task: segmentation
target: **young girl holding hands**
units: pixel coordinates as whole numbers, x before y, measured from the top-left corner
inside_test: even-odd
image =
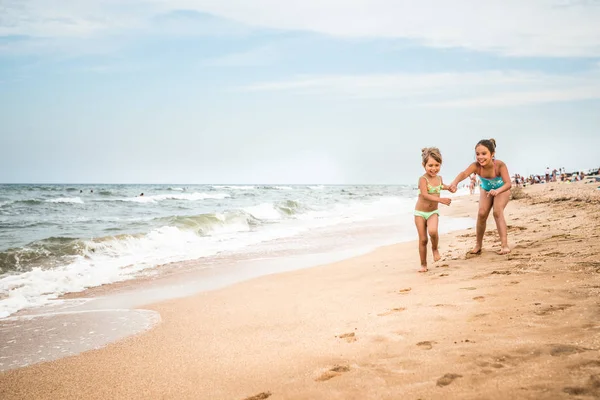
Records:
[[[495,159],[495,155],[496,143],[494,139],[484,140],[478,142],[475,148],[476,161],[471,164],[462,172],[458,175],[450,185],[450,191],[455,192],[459,183],[473,173],[479,175],[480,179],[480,195],[476,229],[476,246],[469,252],[472,254],[481,254],[483,237],[485,232],[487,218],[491,209],[493,208],[493,214],[501,242],[501,249],[497,254],[506,254],[510,252],[507,236],[507,225],[504,216],[504,210],[510,198],[511,179],[506,164],[499,160]]]
[[[438,202],[449,206],[452,199],[440,197],[441,190],[450,190],[449,186],[443,184],[441,176],[437,175],[441,168],[442,158],[439,149],[433,147],[422,149],[422,164],[425,170],[425,174],[419,178],[418,186],[420,191],[417,203],[414,211],[415,221],[419,237],[419,250],[421,265],[419,272],[427,272],[427,255],[428,233],[431,240],[432,246],[432,250],[434,261],[438,261],[441,257],[438,250],[438,217],[439,219]]]

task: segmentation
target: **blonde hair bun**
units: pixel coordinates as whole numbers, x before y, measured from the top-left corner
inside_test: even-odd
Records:
[[[441,164],[442,162],[442,158],[440,150],[436,147],[429,147],[427,148],[423,148],[422,151],[422,164],[425,165],[430,157]]]

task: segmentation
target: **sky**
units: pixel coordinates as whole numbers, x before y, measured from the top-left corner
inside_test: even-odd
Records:
[[[506,163],[511,174],[542,174],[546,167],[574,170],[600,168],[600,0],[302,0],[79,0],[0,0],[0,183],[119,183],[412,184],[422,175],[421,148],[433,146],[440,148],[444,160],[440,174],[448,181],[474,161],[474,147],[480,139],[496,138],[496,157]]]

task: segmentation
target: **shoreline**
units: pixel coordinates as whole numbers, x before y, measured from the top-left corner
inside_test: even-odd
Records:
[[[193,296],[202,292],[218,290],[241,282],[266,276],[325,265],[368,254],[380,247],[410,242],[411,238],[392,243],[381,243],[383,236],[379,233],[372,238],[378,238],[379,244],[370,243],[360,247],[338,249],[325,247],[311,251],[291,253],[273,252],[268,258],[236,257],[208,260],[209,267],[199,265],[200,259],[167,264],[157,267],[155,274],[88,288],[82,291],[65,293],[47,305],[24,309],[0,321],[0,343],[7,343],[3,348],[5,354],[0,359],[0,372],[56,360],[91,350],[99,349],[113,342],[143,333],[154,326],[160,319],[160,314],[146,309],[148,305],[169,300]],[[355,234],[357,229],[349,230],[347,225],[341,232],[347,235]],[[22,335],[22,332],[47,332],[47,335]],[[458,216],[453,224],[464,224]],[[365,233],[361,232],[361,237],[366,238]]]
[[[475,236],[471,229],[440,236],[443,259],[422,276],[417,274],[418,253],[415,241],[386,246],[367,254],[331,264],[260,277],[189,297],[164,301],[144,308],[160,313],[163,322],[146,332],[83,354],[0,374],[0,394],[2,398],[248,398],[261,394],[274,399],[331,398],[395,398],[399,395],[462,398],[555,398],[568,395],[568,390],[595,395],[595,376],[600,373],[600,328],[597,298],[600,292],[600,264],[594,268],[599,227],[598,194],[581,183],[568,188],[551,184],[525,189],[533,198],[510,202],[506,212],[512,253],[505,257],[494,254],[490,245],[498,245],[491,217],[481,257],[463,259]],[[576,185],[597,203],[573,200]],[[476,214],[475,196],[468,197],[462,213]],[[542,365],[558,372],[554,375],[539,370]],[[547,221],[539,218],[546,211],[552,216]]]

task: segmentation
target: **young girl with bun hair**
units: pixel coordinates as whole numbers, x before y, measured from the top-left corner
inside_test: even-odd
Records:
[[[489,214],[492,209],[501,243],[501,248],[497,254],[506,254],[510,252],[507,236],[507,226],[504,215],[504,210],[510,198],[511,179],[505,163],[495,158],[496,144],[495,139],[485,139],[479,141],[475,147],[476,161],[469,165],[463,172],[459,173],[450,185],[450,191],[455,192],[459,183],[473,173],[480,176],[480,195],[476,229],[476,245],[469,253],[474,254],[481,254],[483,238],[486,228],[486,222]]]
[[[442,177],[437,175],[440,170],[442,162],[442,157],[439,149],[433,147],[422,149],[422,164],[426,173],[419,178],[418,186],[420,191],[414,214],[414,218],[419,237],[419,250],[421,265],[419,272],[427,272],[427,255],[428,233],[431,240],[433,257],[434,261],[438,261],[441,257],[438,249],[438,221],[439,217],[438,202],[449,206],[452,199],[439,197],[442,190],[449,190],[449,186],[443,184]]]

